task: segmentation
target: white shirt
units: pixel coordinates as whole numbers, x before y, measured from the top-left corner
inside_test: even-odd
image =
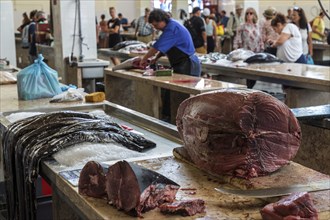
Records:
[[[306,28],[302,29],[301,28],[299,29],[301,36],[303,50],[303,54],[307,55],[309,53],[308,40],[307,42],[308,38],[308,35],[311,31],[312,33],[312,29],[309,23],[308,24],[308,33],[307,35],[307,31]]]
[[[298,28],[295,24],[289,23],[283,28],[282,33],[290,34],[288,35],[292,36],[282,44],[277,47],[277,57],[282,60],[286,62],[292,63],[296,62],[303,53],[301,36],[300,32]]]

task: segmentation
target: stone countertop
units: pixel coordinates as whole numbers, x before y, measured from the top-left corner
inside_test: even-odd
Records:
[[[206,72],[233,77],[243,78],[263,81],[277,83],[290,86],[328,92],[330,91],[330,68],[326,66],[289,63],[282,63],[252,64],[243,67],[229,66],[224,66],[217,64],[202,63],[202,70]],[[126,59],[140,55],[138,54],[133,54],[123,53],[109,49],[98,49],[99,53]],[[163,64],[168,64],[168,60],[163,57],[158,61]]]
[[[200,94],[205,92],[212,91],[220,89],[235,88],[246,88],[246,86],[242,85],[214,80],[180,74],[172,74],[172,76],[143,76],[141,70],[120,70],[114,71],[110,68],[105,69],[105,73],[112,76],[132,80],[144,82],[157,87],[163,88],[193,95]]]

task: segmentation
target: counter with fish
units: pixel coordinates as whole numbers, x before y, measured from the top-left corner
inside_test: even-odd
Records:
[[[218,53],[213,53],[206,55],[199,55],[199,58],[202,63],[202,70],[212,76],[212,79],[240,83],[240,79],[248,79],[280,84],[284,86],[284,92],[286,95],[286,103],[288,106],[293,108],[327,104],[330,97],[330,80],[329,67],[317,65],[310,65],[290,63],[280,63],[280,60],[273,56],[265,53],[257,54],[247,50],[239,49],[227,55]],[[131,52],[128,50],[124,52],[118,51],[114,51],[110,49],[102,49],[99,53],[113,56],[117,56],[125,59],[139,56],[139,54]],[[169,65],[167,59],[161,58],[159,62],[165,65]]]
[[[34,219],[34,196],[32,179],[39,173],[51,184],[53,191],[53,219],[132,219],[131,215],[142,216],[146,219],[197,219],[262,219],[264,215],[274,215],[273,210],[268,206],[285,208],[280,199],[284,188],[288,193],[297,192],[285,201],[290,201],[289,206],[306,211],[305,207],[300,207],[301,201],[311,207],[305,217],[324,219],[330,219],[329,185],[330,177],[290,161],[299,148],[300,129],[295,118],[286,106],[271,96],[261,92],[246,90],[224,90],[194,96],[181,105],[177,120],[178,128],[153,118],[123,107],[107,102],[91,105],[84,104],[47,108],[39,106],[46,100],[34,100],[18,111],[19,102],[13,104],[9,99],[8,104],[12,108],[2,113],[1,126],[5,146],[6,164],[9,200],[15,205],[10,208],[11,217],[15,218]],[[210,163],[203,167],[199,161],[208,156],[212,159],[222,157],[227,154],[232,160],[221,160],[219,172],[215,174]],[[265,198],[236,195],[232,193],[246,192],[246,189],[265,190],[269,189],[272,194]],[[123,141],[119,147],[115,144],[103,146],[97,143],[83,147],[81,141],[106,142],[112,138],[114,142]],[[9,116],[22,113],[36,113],[37,110],[38,114],[20,121],[16,121]],[[151,147],[140,152],[126,149],[137,145]],[[223,192],[227,187],[239,189],[230,194]],[[223,102],[226,96],[232,97],[236,102]],[[203,150],[200,145],[207,151],[200,158],[195,156]],[[132,194],[136,200],[132,201],[126,198],[126,194]],[[11,178],[9,170],[15,170],[15,178]],[[146,175],[147,181],[141,181],[141,174]],[[32,138],[28,134],[38,134],[38,139]],[[222,143],[220,148],[208,143]],[[262,147],[258,150],[252,144],[257,143]],[[308,190],[308,194],[299,193],[301,189]],[[290,138],[274,138],[274,134]],[[90,161],[99,161],[102,167]],[[274,159],[274,163],[269,163],[269,157]],[[271,106],[276,107],[271,111],[267,111]],[[94,154],[102,150],[102,155]],[[221,141],[227,136],[228,141]],[[264,120],[253,120],[257,118]],[[273,120],[280,118],[284,120]],[[192,217],[181,217],[187,215]]]
[[[115,67],[105,69],[105,81],[106,99],[112,102],[132,109],[157,118],[162,118],[162,104],[161,89],[166,89],[170,91],[171,115],[171,123],[175,124],[175,117],[178,106],[181,102],[190,96],[221,89],[232,88],[245,88],[245,86],[237,84],[207,79],[174,73],[169,76],[149,76],[144,74],[145,70],[132,69],[124,70],[119,70]]]

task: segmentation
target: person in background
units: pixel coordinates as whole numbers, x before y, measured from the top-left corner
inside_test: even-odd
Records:
[[[194,46],[197,53],[204,54],[208,53],[207,52],[207,38],[205,29],[205,25],[204,21],[201,17],[201,10],[199,7],[195,7],[192,12],[192,16],[190,19],[192,26],[197,34],[196,39],[193,39]]]
[[[137,38],[137,40],[146,43],[148,43],[154,39],[154,30],[152,26],[148,23],[149,13],[150,15],[150,10],[149,8],[145,8],[145,15],[138,18],[137,22],[136,23],[135,35]]]
[[[107,25],[107,31],[109,35],[109,48],[111,48],[113,47],[121,41],[120,34],[120,21],[116,16],[116,11],[114,7],[110,7],[109,10],[109,11],[111,18],[108,22]],[[114,65],[118,65],[120,62],[119,58],[111,57],[111,59]]]
[[[313,20],[312,31],[312,39],[315,40],[319,41],[323,41],[326,36],[324,32],[325,30],[325,24],[324,19],[323,19],[325,15],[323,11],[322,11],[318,14],[320,15]]]
[[[156,56],[152,61],[154,64],[161,56],[166,55],[174,72],[176,73],[196,76],[200,76],[201,72],[201,68],[200,63],[196,55],[194,54],[195,50],[193,44],[192,39],[188,31],[185,27],[175,20],[169,17],[169,15],[164,11],[160,9],[154,9],[150,14],[149,21],[155,29],[162,31],[162,34],[152,47],[149,50],[146,55],[142,58],[141,62],[141,66],[146,66],[147,62],[150,57]]]
[[[17,28],[17,32],[18,30],[21,34],[22,33],[25,26],[29,25],[31,21],[29,17],[25,11],[22,15],[23,17],[22,24]]]
[[[279,36],[274,30],[271,26],[271,21],[274,17],[276,14],[276,10],[273,8],[268,8],[263,12],[264,19],[261,19],[261,20],[259,24],[261,28],[261,32],[264,45],[265,45],[265,50],[263,51],[272,54],[276,56],[276,48],[268,46],[267,44],[268,40],[270,40],[275,41],[278,37]]]
[[[31,19],[28,17],[26,12],[23,13],[23,18],[22,25],[17,29],[20,33],[21,31],[21,47],[25,49],[29,48],[29,26],[31,22]]]
[[[264,45],[260,29],[258,22],[258,17],[254,8],[248,8],[246,9],[245,18],[245,22],[240,25],[237,30],[237,33],[234,40],[233,48],[235,49],[242,48],[253,51],[254,52],[259,52],[263,51],[264,47]]]
[[[264,42],[263,44],[261,32],[258,22],[258,17],[254,8],[247,8],[245,14],[245,19],[244,17],[245,22],[240,25],[237,29],[237,31],[236,35],[234,39],[233,48],[235,49],[242,48],[253,51],[254,52],[259,52],[263,51],[264,47]],[[246,84],[248,89],[249,88],[253,88],[253,87],[256,83],[256,81],[247,79]]]
[[[216,7],[212,7],[211,10],[211,14],[214,14],[214,18],[213,19],[215,22],[216,23],[220,21],[222,17],[221,18],[221,13],[219,13],[217,8]]]
[[[307,61],[305,55],[303,54],[303,50],[301,36],[300,32],[297,26],[291,23],[287,23],[287,19],[286,19],[285,15],[281,14],[282,13],[277,13],[276,17],[271,21],[271,25],[276,33],[280,34],[279,35],[278,39],[274,41],[269,39],[268,43],[273,47],[277,47],[277,57],[285,62],[292,63],[301,63],[306,64]]]
[[[201,74],[201,65],[198,58],[195,54],[195,50],[191,36],[188,30],[181,24],[177,21],[169,17],[168,13],[160,9],[154,9],[150,14],[148,20],[156,30],[163,31],[159,38],[148,51],[146,55],[142,59],[140,63],[141,66],[145,67],[148,63],[149,58],[154,57],[150,62],[150,64],[154,64],[161,56],[166,55],[168,58],[170,64],[173,69],[174,73],[196,76],[199,77]],[[163,120],[168,121],[171,115],[170,100],[170,94],[169,90],[162,90],[162,94],[163,106],[162,114]]]
[[[313,54],[312,34],[310,33],[312,32],[310,24],[308,22],[303,9],[299,7],[294,7],[293,9],[292,20],[293,22],[299,29],[301,36],[303,50],[303,54],[307,57],[305,58],[308,59],[308,56],[312,56]]]
[[[290,6],[287,10],[287,17],[286,15],[287,23],[293,22],[292,21],[293,8],[291,7]]]
[[[99,29],[100,27],[99,33],[99,37],[98,35],[99,41],[99,47],[102,48],[107,48],[108,46],[108,30],[107,32],[108,26],[107,21],[105,19],[105,14],[103,14],[100,16],[101,20],[99,23]]]
[[[220,23],[221,21],[221,23],[224,27],[225,29],[227,26],[227,25],[229,18],[230,17],[226,16],[226,11],[224,10],[223,9],[220,13],[221,17]]]
[[[227,23],[227,26],[225,30],[225,34],[226,36],[223,42],[223,47],[222,52],[227,53],[228,53],[231,51],[232,51],[234,39],[236,35],[237,29],[244,21],[244,17],[242,14],[243,10],[243,6],[240,4],[239,4],[235,6],[235,8],[236,14],[231,13],[229,19]]]
[[[207,53],[215,52],[214,51],[214,50],[217,44],[216,39],[217,39],[216,28],[217,30],[216,24],[214,20],[210,18],[210,11],[208,8],[204,8],[203,12],[203,16],[205,21],[205,29],[207,37]]]
[[[128,31],[128,27],[130,27],[129,22],[128,24],[128,19],[124,17],[123,17],[122,13],[118,13],[118,17],[122,26],[122,27],[124,31]]]
[[[37,51],[36,47],[35,34],[37,18],[36,15],[38,11],[36,10],[34,10],[30,12],[30,16],[31,22],[28,29],[29,43],[29,60],[31,64],[33,64],[35,59],[37,59]]]

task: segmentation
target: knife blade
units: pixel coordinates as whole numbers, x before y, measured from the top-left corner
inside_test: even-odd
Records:
[[[238,189],[222,187],[215,188],[216,191],[227,194],[231,194],[241,196],[259,198],[275,197],[287,195],[298,192],[312,192],[328,190],[330,189],[330,179],[329,181],[313,183],[309,185],[293,185],[289,186],[272,188],[254,189]]]

